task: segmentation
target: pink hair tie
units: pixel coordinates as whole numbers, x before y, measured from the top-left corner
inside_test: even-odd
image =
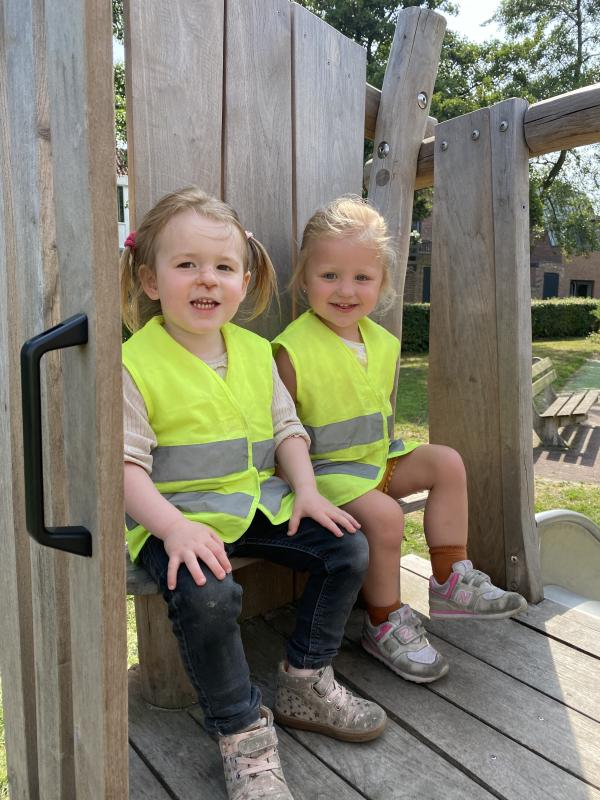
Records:
[[[124,247],[131,249],[133,252],[136,248],[136,231],[131,231],[127,237],[124,243]]]
[[[245,233],[248,240],[252,238],[253,238],[253,233],[250,231],[246,230]]]

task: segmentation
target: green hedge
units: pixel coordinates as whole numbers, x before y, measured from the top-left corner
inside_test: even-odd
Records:
[[[538,301],[532,300],[532,339],[579,337],[583,337],[594,331],[600,330],[600,301],[581,298],[567,298]],[[429,303],[404,304],[403,315],[402,348],[403,352],[427,352],[429,345]]]

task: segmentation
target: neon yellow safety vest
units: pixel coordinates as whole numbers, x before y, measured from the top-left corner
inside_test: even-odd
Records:
[[[287,521],[291,516],[294,496],[288,484],[274,476],[274,446],[271,408],[273,389],[271,349],[268,340],[228,322],[222,329],[228,356],[227,374],[224,380],[210,367],[179,344],[165,331],[162,316],[153,318],[123,345],[123,362],[143,397],[157,444],[152,453],[153,461],[151,477],[160,493],[188,518],[209,525],[228,543],[238,540],[247,529],[258,508],[275,524]],[[149,534],[144,527],[126,518],[127,540],[132,561],[136,558]]]
[[[360,364],[354,352],[311,311],[307,311],[287,327],[273,342],[275,353],[280,346],[287,351],[296,374],[296,402],[298,414],[311,439],[311,455],[319,492],[336,505],[343,505],[375,488],[382,479],[387,459],[410,451],[419,445],[393,439],[393,416],[390,400],[400,348],[398,339],[367,317],[358,323],[367,354],[367,369]]]

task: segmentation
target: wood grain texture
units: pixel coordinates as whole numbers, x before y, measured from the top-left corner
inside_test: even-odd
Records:
[[[238,210],[244,227],[266,246],[275,266],[281,292],[285,288],[290,276],[292,253],[292,131],[291,40],[290,3],[286,0],[231,0],[227,4],[225,55],[225,97],[223,143],[223,197]],[[281,318],[276,304],[258,319],[244,325],[269,338],[273,338],[289,320],[290,304],[287,295],[281,297]]]
[[[524,133],[531,155],[538,155],[563,149],[568,149],[600,141],[600,82],[532,105],[526,112],[524,120]]]
[[[55,289],[63,318],[84,310],[89,319],[89,344],[63,357],[65,444],[69,520],[87,525],[93,536],[93,555],[90,560],[62,554],[69,573],[75,777],[75,794],[83,800],[102,796],[127,797],[127,744],[126,677],[123,667],[126,657],[126,640],[123,561],[114,557],[122,548],[122,421],[120,404],[113,401],[121,395],[120,339],[121,327],[118,306],[117,234],[114,219],[115,198],[111,13],[104,2],[91,0],[83,7],[73,1],[68,8],[45,5],[44,22],[48,61],[48,99],[52,145],[54,198],[60,287]]]
[[[381,90],[367,83],[366,85],[365,104],[365,122],[364,139],[375,139],[376,125],[381,96]],[[429,116],[425,127],[424,138],[434,135],[433,130],[438,121],[436,118]]]
[[[160,783],[133,748],[129,746],[129,781],[130,787],[129,800],[170,800],[171,796]]]
[[[360,195],[362,183],[363,135],[365,95],[366,56],[363,48],[320,20],[301,6],[293,4],[294,145],[295,236],[299,246],[306,222],[317,208],[343,194],[352,193]]]
[[[600,697],[596,689],[600,676],[600,660],[511,620],[500,620],[495,623],[472,620],[463,624],[433,620],[424,620],[428,631],[493,667],[596,722],[600,722]],[[402,574],[403,599],[422,614],[428,613],[428,600],[427,581],[403,569]]]
[[[492,159],[492,208],[494,231],[494,252],[497,359],[498,363],[499,441],[501,469],[503,535],[505,543],[505,586],[526,595],[530,602],[539,602],[543,597],[539,549],[534,513],[534,488],[533,459],[530,438],[532,426],[531,332],[529,218],[529,189],[528,150],[523,135],[523,121],[527,106],[527,101],[513,99],[494,105],[490,110],[490,128]],[[481,546],[486,547],[486,536],[480,534]]]
[[[21,301],[28,288],[22,272],[37,249],[37,215],[28,203],[35,189],[35,86],[33,66],[33,22],[29,8],[18,2],[5,2],[0,13],[0,168],[2,175],[0,186],[0,409],[0,441],[4,455],[0,469],[0,560],[2,576],[0,583],[0,635],[4,644],[0,651],[0,661],[3,689],[3,708],[9,789],[14,800],[28,800],[39,797],[37,754],[33,624],[32,607],[30,548],[25,527],[21,399],[20,394],[19,349],[30,328],[27,305]],[[30,314],[37,306],[32,302]],[[39,254],[33,262],[39,264]]]
[[[524,446],[531,433],[531,369],[528,295],[521,283],[527,279],[526,256],[527,216],[527,159],[518,125],[523,108],[510,101],[514,118],[504,134],[498,128],[511,109],[504,103],[439,124],[435,142],[448,141],[445,152],[436,143],[436,199],[433,222],[429,389],[431,442],[448,445],[460,452],[467,469],[469,496],[469,551],[477,566],[490,574],[496,584],[516,588],[531,599],[542,599],[532,514],[532,451]],[[529,408],[523,404],[523,398],[529,398]]]
[[[368,195],[371,202],[386,218],[390,235],[396,240],[397,264],[392,284],[397,296],[395,304],[384,316],[383,324],[400,339],[402,324],[402,302],[412,216],[412,207],[418,154],[427,124],[429,107],[437,70],[440,51],[446,23],[442,16],[430,10],[418,8],[407,8],[400,11],[384,80],[378,114],[374,144],[373,166],[371,172]],[[427,100],[425,107],[421,108],[417,100],[419,93],[425,93]],[[390,147],[387,156],[377,152],[381,142]]]
[[[211,195],[221,196],[221,161],[224,5],[223,0],[203,0],[201,8],[195,2],[164,3],[159,0],[125,0],[126,35],[125,39],[127,98],[128,154],[130,221],[132,230],[157,200],[167,192],[195,183]]]

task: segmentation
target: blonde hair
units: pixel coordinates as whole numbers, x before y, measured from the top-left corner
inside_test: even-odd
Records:
[[[121,308],[124,325],[133,332],[141,328],[151,318],[161,313],[160,301],[148,299],[142,287],[139,274],[142,264],[155,271],[156,248],[157,238],[169,220],[177,214],[190,209],[207,218],[228,226],[239,233],[241,244],[244,272],[251,271],[252,276],[249,293],[252,310],[248,318],[253,319],[266,309],[277,289],[276,275],[272,262],[264,246],[251,234],[246,233],[235,210],[226,203],[211,196],[193,185],[163,196],[145,216],[135,235],[135,245],[124,249],[120,261],[121,285]]]
[[[396,251],[384,218],[368,201],[356,195],[345,195],[334,200],[314,213],[309,220],[304,229],[298,262],[290,282],[291,288],[297,292],[304,275],[315,242],[325,237],[332,238],[355,236],[362,242],[372,244],[383,267],[383,279],[380,292],[379,303],[380,310],[385,310],[394,302],[395,294],[392,284],[392,277],[396,264]]]

